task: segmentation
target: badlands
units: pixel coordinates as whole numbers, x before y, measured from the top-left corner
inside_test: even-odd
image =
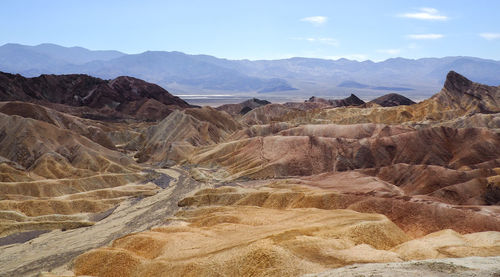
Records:
[[[475,83],[453,71],[448,73],[442,90],[427,100],[417,103],[401,95],[391,94],[366,102],[353,95],[345,99],[332,100],[313,97],[304,102],[276,104],[257,99],[213,108],[193,106],[156,85],[129,77],[103,80],[85,75],[42,75],[34,79],[0,72],[0,276],[402,276],[500,276],[500,88]]]

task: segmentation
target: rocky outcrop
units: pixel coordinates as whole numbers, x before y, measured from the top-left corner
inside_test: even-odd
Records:
[[[319,102],[321,101],[311,102],[305,101],[303,102],[287,102],[283,104],[283,106],[300,110],[309,110],[327,108],[332,106],[327,102]]]
[[[272,103],[266,100],[261,100],[256,98],[252,98],[252,99],[247,100],[238,104],[227,104],[217,107],[216,109],[220,111],[224,111],[234,116],[235,115],[243,115],[256,108],[270,104]]]
[[[290,120],[298,116],[302,116],[306,113],[303,111],[298,109],[285,106],[281,104],[270,104],[252,110],[245,114],[240,120],[243,124],[248,125],[253,125],[268,124],[274,122],[281,122]]]
[[[350,137],[356,135],[354,130],[346,130],[343,136],[348,137],[337,136],[335,131],[321,130],[325,136],[315,136],[307,130],[281,131],[282,136],[259,137],[223,143],[199,149],[190,160],[193,164],[217,164],[223,167],[229,173],[228,178],[250,177],[258,179],[297,175],[301,176],[333,171],[343,171],[364,168],[376,168],[401,163],[444,166],[453,169],[472,168],[497,166],[500,158],[500,151],[496,145],[500,145],[500,137],[496,133],[481,129],[456,129],[440,127],[411,131],[396,128],[391,131],[390,127],[384,132],[372,137],[357,139]],[[364,129],[359,125],[352,125],[353,129]],[[320,135],[320,126],[316,132]],[[242,164],[238,161],[247,161]],[[370,136],[370,131],[365,134]],[[232,155],[227,154],[232,151]]]
[[[369,123],[384,123],[388,124],[405,123],[412,123],[437,124],[441,122],[453,120],[463,116],[471,116],[475,114],[491,114],[500,112],[500,88],[480,84],[472,82],[455,72],[450,72],[442,90],[431,98],[417,104],[388,107],[373,106],[368,104],[349,108],[341,107],[336,108],[326,107],[319,109],[308,109],[298,112],[291,112],[289,108],[281,107],[282,113],[274,113],[274,117],[261,117],[259,121],[251,121],[255,124],[267,124],[272,122],[285,121],[295,124],[302,124],[306,123],[319,124],[329,123],[346,124]],[[330,100],[312,99],[313,103],[318,102],[324,104]]]
[[[157,186],[149,184],[137,184],[149,176],[141,173],[141,169],[132,159],[121,153],[107,148],[75,132],[64,128],[64,121],[55,123],[61,123],[61,127],[45,122],[15,115],[11,116],[0,113],[0,163],[2,170],[0,188],[0,237],[21,231],[34,230],[47,230],[63,228],[75,228],[92,224],[87,215],[106,211],[130,196],[149,195],[154,194]]]
[[[187,109],[183,111],[175,111],[156,125],[150,127],[140,136],[136,140],[132,141],[128,147],[138,149],[136,156],[139,162],[143,162],[148,161],[157,163],[162,162],[166,164],[174,164],[187,158],[195,148],[193,147],[220,143],[231,134],[240,128],[240,124],[233,120],[227,113],[221,112],[209,107],[204,107],[200,109]]]
[[[114,118],[130,117],[145,120],[155,120],[162,119],[174,109],[187,108],[191,106],[181,99],[172,95],[167,91],[159,86],[135,78],[123,76],[109,81],[81,74],[63,75],[43,75],[33,78],[25,78],[20,75],[14,75],[0,72],[0,101],[24,101],[35,102],[46,105],[59,110],[61,104],[79,108],[72,112],[78,115],[96,119]],[[72,109],[64,109],[65,113]]]
[[[344,99],[327,99],[312,97],[308,100],[305,101],[308,102],[317,102],[327,104],[333,107],[353,106],[357,106],[365,104],[365,102],[357,97],[356,95],[352,94],[350,96]]]
[[[430,99],[436,101],[442,106],[448,109],[463,111],[468,114],[479,113],[496,113],[500,112],[500,87],[493,87],[472,82],[463,76],[453,71],[448,73],[444,87],[440,92]]]
[[[411,105],[415,104],[415,102],[408,98],[402,95],[394,93],[390,93],[392,94],[387,94],[379,97],[367,103],[374,103],[383,107],[388,107],[404,105]]]
[[[25,118],[29,118],[49,123],[59,128],[70,130],[84,136],[93,141],[109,149],[116,149],[112,140],[109,136],[109,132],[116,131],[116,126],[111,126],[108,124],[97,121],[82,118],[59,112],[55,110],[32,103],[15,101],[10,102],[0,102],[0,113],[8,115],[17,115]]]

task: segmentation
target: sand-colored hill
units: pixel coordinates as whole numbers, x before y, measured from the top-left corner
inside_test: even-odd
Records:
[[[149,178],[132,159],[121,153],[102,146],[75,132],[64,128],[66,121],[70,116],[60,116],[56,113],[48,114],[47,119],[53,116],[61,121],[51,123],[15,115],[11,116],[0,113],[0,150],[2,174],[0,189],[0,237],[25,230],[65,228],[87,226],[93,222],[85,215],[73,217],[61,216],[66,215],[90,214],[102,212],[111,208],[130,196],[153,195],[158,188],[154,185],[142,185],[141,181]],[[80,126],[71,123],[67,124],[78,132],[84,124],[80,122]],[[61,127],[56,126],[59,122]]]
[[[419,124],[418,127],[439,126],[445,126],[455,128],[487,128],[496,132],[499,132],[500,128],[500,113],[488,114],[477,113],[475,114],[462,116],[446,121],[438,122],[440,121],[434,122],[427,122],[423,124]]]
[[[109,149],[115,149],[115,145],[108,133],[116,131],[116,127],[97,121],[82,118],[64,113],[32,103],[24,102],[14,101],[12,102],[0,102],[0,113],[8,115],[17,115],[25,118],[29,118],[49,123],[60,128],[72,131],[89,139]]]
[[[244,124],[248,125],[252,125],[267,124],[275,122],[283,122],[292,120],[295,117],[302,117],[307,114],[305,111],[291,107],[288,107],[281,104],[269,104],[264,106],[256,108],[250,111],[243,116],[240,121]]]
[[[117,274],[124,276],[148,276],[161,275],[167,272],[175,276],[264,276],[268,275],[295,276],[302,273],[322,271],[326,268],[336,267],[358,261],[384,262],[401,261],[396,255],[386,250],[408,240],[404,233],[385,217],[374,214],[362,214],[347,210],[324,211],[309,209],[279,210],[242,206],[233,208],[217,207],[200,209],[178,213],[177,218],[183,219],[189,224],[155,228],[148,232],[134,234],[114,241],[111,247],[94,250],[84,254],[75,260],[75,274],[87,275],[110,276]],[[103,260],[107,261],[107,266],[100,266]]]
[[[464,205],[481,205],[485,204],[485,198],[488,180],[486,179],[491,176],[497,176],[499,170],[488,168],[481,168],[466,170],[462,169],[458,170],[436,165],[419,165],[400,163],[375,169],[370,169],[362,170],[365,174],[376,176],[381,179],[397,186],[410,195],[428,195],[439,199],[443,202]]]
[[[76,259],[74,269],[76,274],[104,276],[163,276],[167,273],[176,276],[294,276],[306,273],[322,272],[326,269],[357,263],[382,262],[399,262],[408,260],[453,257],[500,255],[500,232],[485,232],[462,235],[450,230],[435,232],[413,241],[399,228],[386,217],[379,214],[358,213],[351,210],[329,210],[307,207],[307,203],[316,204],[317,192],[294,191],[306,193],[299,197],[293,197],[293,189],[275,190],[271,187],[249,190],[225,187],[214,190],[203,190],[179,203],[183,206],[203,206],[180,211],[172,220],[169,226],[154,228],[149,231],[129,235],[114,241],[110,246],[87,252]]]
[[[281,131],[280,135],[243,139],[200,148],[190,159],[191,163],[210,167],[219,166],[228,172],[228,178],[232,179],[241,177],[260,178],[270,178],[283,176],[308,175],[332,171],[343,171],[364,168],[377,168],[400,163],[444,166],[452,169],[490,167],[497,167],[500,160],[500,149],[496,146],[500,144],[500,137],[497,133],[482,129],[457,129],[441,127],[421,129],[414,131],[409,131],[403,127],[396,127],[391,132],[391,127],[387,127],[387,133],[382,132],[375,136],[357,139],[341,137],[347,135],[355,136],[356,131],[362,138],[364,130],[364,125],[353,125],[342,129],[348,130],[339,137],[335,137],[335,126],[320,128],[300,128],[289,131]],[[314,129],[322,131],[325,136],[310,136]]]
[[[150,161],[154,163],[161,162],[171,164],[185,159],[189,156],[196,146],[215,144],[223,141],[227,137],[237,130],[241,128],[241,125],[225,112],[221,112],[209,107],[204,107],[199,109],[187,109],[183,111],[175,111],[156,125],[150,127],[140,136],[129,144],[127,148],[135,148],[139,151],[136,155],[139,162]]]
[[[492,213],[486,206],[483,210],[480,205],[473,207],[449,205],[435,200],[407,195],[396,186],[378,179],[358,173],[349,172],[332,175],[321,175],[298,179],[287,179],[273,182],[265,186],[254,188],[229,188],[225,187],[215,190],[201,191],[194,195],[186,198],[179,203],[180,206],[197,206],[218,205],[222,206],[233,205],[247,205],[281,209],[300,208],[339,209],[349,209],[361,212],[376,213],[383,214],[389,218],[411,237],[417,237],[445,229],[452,229],[458,232],[467,233],[495,230],[500,232],[500,218],[496,212]],[[462,219],[458,222],[456,218]]]
[[[74,167],[82,170],[99,171],[103,171],[117,173],[125,173],[130,172],[130,169],[135,167],[132,160],[122,154],[104,147],[78,134],[66,129],[60,128],[42,121],[16,116],[11,116],[0,113],[0,129],[2,133],[0,148],[0,155],[5,158],[22,166],[27,169],[31,168],[35,170],[40,165],[36,162],[40,159],[53,160],[59,158],[64,162],[71,164]],[[48,174],[55,173],[47,170],[44,174]],[[48,156],[44,154],[52,154],[52,156]]]
[[[177,202],[193,190],[203,188],[207,185],[199,183],[190,178],[186,171],[180,168],[171,169],[155,169],[160,176],[151,182],[161,184],[164,188],[154,195],[147,197],[134,197],[125,199],[111,209],[101,213],[85,215],[81,214],[71,215],[72,220],[84,220],[92,225],[74,229],[61,225],[53,230],[45,230],[23,231],[4,237],[0,237],[0,276],[40,276],[40,272],[51,271],[59,276],[74,275],[67,272],[68,266],[76,256],[91,249],[104,246],[115,239],[136,232],[147,230],[152,227],[158,226],[165,223],[166,218],[173,216],[178,210]]]

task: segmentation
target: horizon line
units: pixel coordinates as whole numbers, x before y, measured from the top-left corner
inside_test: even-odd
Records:
[[[191,56],[210,56],[219,59],[223,59],[233,61],[271,61],[288,60],[296,58],[325,60],[332,61],[338,61],[345,60],[357,62],[361,63],[364,62],[381,63],[389,60],[400,59],[411,60],[432,59],[455,58],[472,58],[500,62],[500,61],[492,58],[485,58],[474,56],[460,55],[452,56],[430,57],[410,58],[401,56],[393,57],[378,61],[370,59],[361,60],[353,59],[342,57],[335,59],[324,57],[316,57],[298,56],[294,56],[286,58],[260,58],[256,59],[248,58],[230,58],[220,57],[215,55],[199,53],[197,54],[189,53],[177,50],[148,50],[136,53],[128,53],[120,50],[110,49],[92,49],[82,46],[77,45],[73,46],[67,46],[59,44],[48,42],[40,43],[35,45],[31,45],[14,42],[7,42],[0,46],[1,47],[9,45],[15,45],[31,47],[35,47],[45,45],[51,45],[66,48],[81,48],[90,51],[112,51],[119,52],[125,55],[140,55],[149,52],[179,53]]]

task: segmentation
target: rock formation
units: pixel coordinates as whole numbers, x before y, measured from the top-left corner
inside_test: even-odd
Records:
[[[307,123],[320,124],[328,123],[347,124],[370,123],[381,123],[392,124],[433,122],[434,124],[455,119],[462,116],[472,116],[478,113],[485,114],[491,114],[500,112],[498,104],[500,93],[500,87],[495,87],[474,83],[462,76],[452,71],[448,75],[443,89],[432,97],[417,104],[407,106],[383,107],[362,107],[366,105],[354,107],[329,108],[301,110],[297,109],[292,109],[288,106],[276,104],[272,108],[261,107],[253,110],[248,118],[253,120],[243,121],[249,124],[267,124],[273,122],[289,122],[293,124],[303,124]],[[272,113],[266,117],[265,113]]]
[[[408,98],[402,95],[394,93],[390,93],[379,97],[375,99],[370,101],[369,103],[374,103],[383,107],[388,107],[404,105],[410,105],[415,104],[415,102]]]
[[[125,276],[153,276],[168,272],[173,275],[202,276],[296,276],[300,274],[321,272],[328,268],[338,267],[356,263],[383,263],[447,257],[490,256],[500,254],[500,232],[482,232],[462,235],[449,229],[432,233],[420,238],[412,240],[385,216],[371,213],[358,213],[351,210],[341,209],[326,210],[320,199],[336,200],[333,194],[322,195],[292,188],[274,191],[249,189],[251,192],[243,192],[232,187],[222,187],[218,189],[208,189],[197,192],[194,196],[180,202],[181,206],[195,205],[200,207],[178,212],[168,226],[155,228],[115,240],[111,246],[90,251],[75,259],[75,273],[81,275],[111,276],[118,274]],[[496,223],[500,228],[500,219]]]
[[[71,228],[93,224],[85,214],[99,213],[111,208],[128,196],[149,195],[155,194],[156,186],[138,184],[148,176],[140,172],[141,168],[132,159],[121,153],[102,146],[75,132],[38,120],[0,113],[0,151],[2,170],[0,192],[0,217],[0,236],[26,230]]]
[[[496,262],[496,258],[474,258],[500,255],[500,88],[475,83],[454,72],[450,72],[442,90],[429,99],[416,104],[401,95],[390,94],[366,103],[353,95],[340,101],[313,97],[302,103],[273,104],[256,99],[214,108],[194,108],[157,86],[127,76],[107,81],[83,75],[45,75],[28,79],[18,75],[0,74],[0,136],[0,266],[7,276],[30,276],[45,271],[42,276],[88,275],[99,276],[293,276],[304,274],[333,275],[338,273],[347,276],[370,269],[385,275],[375,263],[383,263],[396,272],[415,272],[416,267],[430,274],[470,273],[469,263]],[[447,258],[457,258],[462,267],[452,266]],[[348,265],[368,263],[356,269]]]
[[[308,100],[305,102],[313,102],[311,103],[317,102],[327,104],[333,107],[353,106],[357,106],[365,104],[365,102],[357,97],[356,95],[352,94],[350,96],[344,99],[338,99],[332,100],[330,99],[328,100],[321,98],[312,97]]]
[[[139,150],[136,156],[140,162],[148,161],[157,162],[177,162],[188,157],[196,146],[215,144],[221,142],[231,134],[240,128],[240,124],[226,113],[218,111],[209,107],[205,107],[200,109],[187,109],[183,111],[175,111],[156,125],[150,127],[140,136],[135,140],[130,143]]]
[[[238,104],[227,104],[217,107],[217,110],[224,111],[234,116],[235,115],[243,115],[254,109],[258,107],[263,106],[270,104],[272,103],[266,100],[262,100],[255,98],[253,98]]]
[[[78,115],[97,119],[130,117],[145,120],[157,120],[163,118],[175,109],[191,107],[185,101],[172,95],[158,85],[148,83],[139,79],[124,76],[108,81],[86,75],[75,74],[71,75],[43,75],[33,78],[25,78],[21,76],[0,72],[0,101],[23,101],[36,102],[64,112],[69,112]],[[80,108],[76,109],[62,106],[61,104]]]

